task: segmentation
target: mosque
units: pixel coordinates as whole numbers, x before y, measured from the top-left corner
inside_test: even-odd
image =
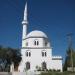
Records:
[[[48,69],[49,70],[60,70],[62,73],[62,57],[60,56],[53,56],[52,53],[52,48],[48,39],[48,36],[43,32],[38,30],[34,30],[29,33],[27,33],[28,25],[28,21],[27,16],[28,18],[27,9],[27,4],[26,2],[24,13],[24,18],[22,22],[23,27],[22,38],[22,46],[21,51],[22,59],[19,65],[18,70],[20,72],[24,72],[26,70],[34,71],[38,69],[44,70]]]

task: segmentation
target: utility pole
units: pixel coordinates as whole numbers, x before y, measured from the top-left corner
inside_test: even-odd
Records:
[[[72,33],[68,33],[70,34],[67,34],[68,40],[68,46],[69,44],[68,48],[71,50],[71,67],[72,73],[74,71],[73,66],[73,56],[72,45],[72,38],[73,34]]]

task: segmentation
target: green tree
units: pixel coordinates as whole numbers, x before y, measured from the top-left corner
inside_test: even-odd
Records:
[[[67,71],[67,67],[72,67],[72,63],[74,68],[75,67],[75,63],[74,65],[75,61],[75,51],[71,48],[69,48],[66,53],[65,64],[64,62],[63,70],[66,71]],[[73,60],[73,61],[72,62],[72,60]]]
[[[0,48],[0,71],[9,71],[11,69],[9,68],[12,62],[14,63],[14,66],[18,66],[21,60],[21,56],[20,51],[19,49],[7,48],[3,48],[1,45]]]

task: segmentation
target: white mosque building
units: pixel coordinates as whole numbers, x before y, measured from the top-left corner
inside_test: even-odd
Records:
[[[28,22],[27,17],[28,16],[27,11],[27,4],[26,2],[24,13],[24,19],[22,23],[23,25],[22,40],[22,46],[21,51],[22,59],[20,64],[18,68],[19,73],[20,72],[24,72],[26,70],[34,71],[38,68],[40,68],[42,70],[48,69],[48,70],[52,69],[50,70],[60,70],[62,73],[62,57],[60,56],[52,56],[52,48],[48,39],[47,35],[43,32],[38,30],[34,30],[29,33],[27,33]]]

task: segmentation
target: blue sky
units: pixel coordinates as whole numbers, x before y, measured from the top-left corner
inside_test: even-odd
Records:
[[[75,36],[75,0],[28,0],[28,21],[29,19],[28,32],[29,32],[33,30],[40,30],[46,33],[50,41],[53,48],[53,55],[63,55],[61,56],[65,57],[65,54],[68,47],[67,38],[66,34],[67,35],[69,33],[73,33],[73,39],[72,37],[73,42],[73,46],[75,49],[75,38],[74,40]],[[6,47],[9,47],[7,46],[14,48],[21,48],[22,31],[22,25],[21,23],[23,19],[24,9],[26,1],[27,0],[0,0],[0,45],[2,45]]]

